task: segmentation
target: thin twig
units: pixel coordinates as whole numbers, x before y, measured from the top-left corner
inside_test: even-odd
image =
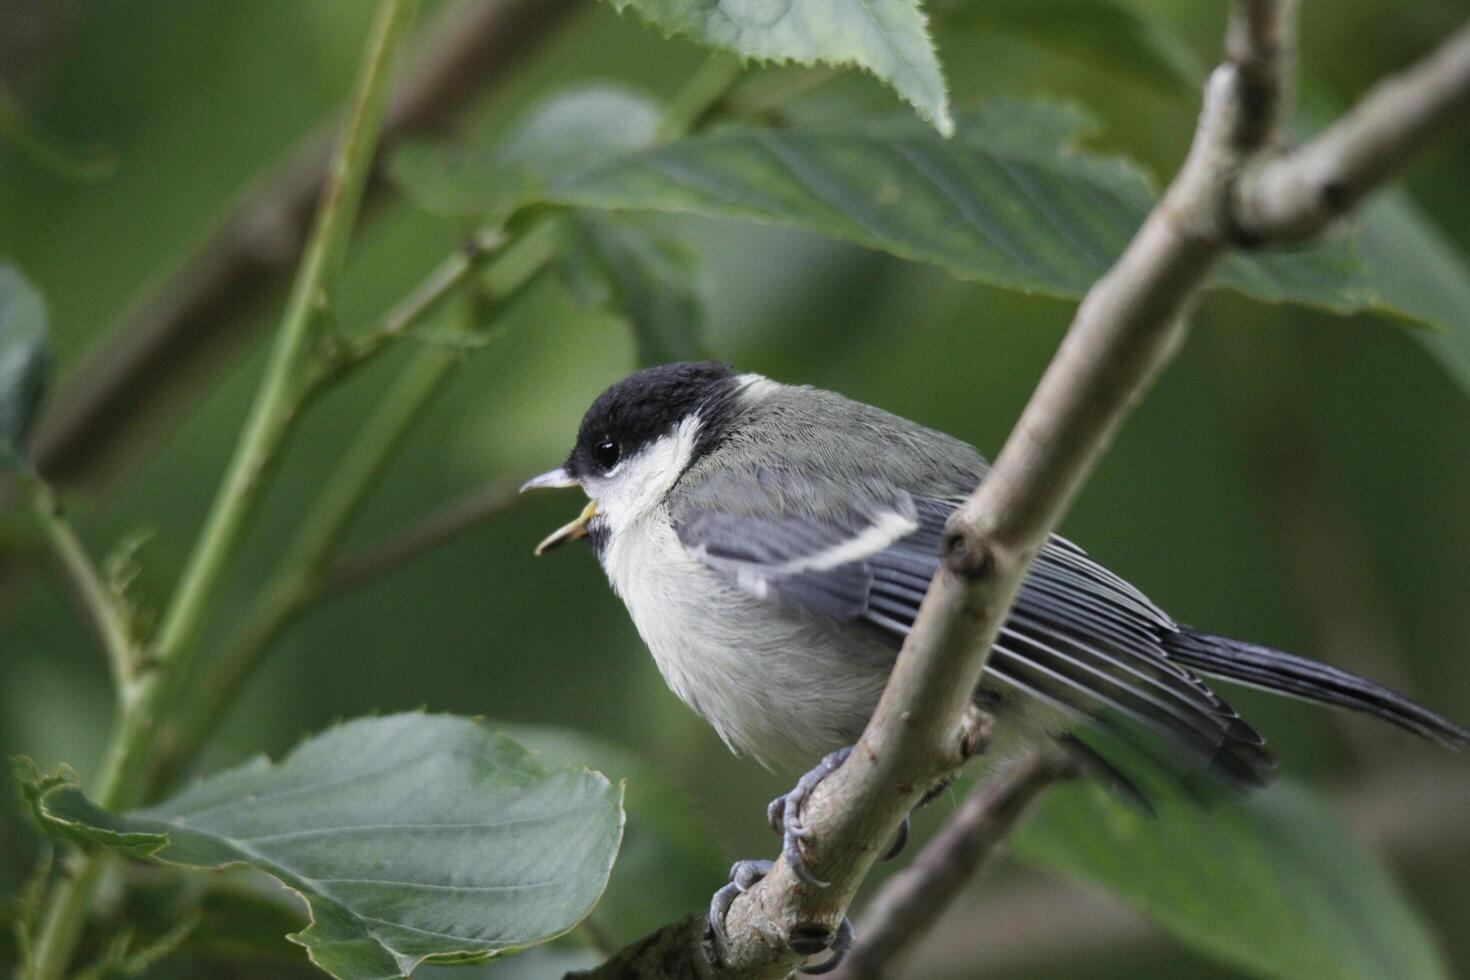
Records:
[[[275,174],[247,196],[162,286],[134,307],[72,373],[40,421],[32,448],[38,469],[59,484],[94,477],[115,454],[111,451],[169,400],[160,393],[197,379],[201,362],[222,348],[242,342],[264,306],[276,297],[304,249],[311,219],[324,188],[337,120],[312,137]],[[442,131],[556,32],[571,13],[587,6],[577,0],[474,0],[433,26],[398,88],[384,124],[378,159],[406,138]],[[367,205],[383,198],[388,185],[376,172],[368,188]]]
[[[344,366],[355,366],[370,359],[390,343],[402,337],[422,320],[427,314],[468,280],[483,264],[486,258],[506,244],[505,232],[497,228],[476,235],[459,251],[451,255],[432,271],[396,306],[385,315],[377,326],[358,337],[344,339],[341,354]]]
[[[1227,59],[1210,77],[1196,134],[1184,166],[1115,265],[1088,291],[1064,340],[985,481],[951,517],[943,540],[941,569],[933,580],[876,711],[848,761],[814,790],[803,811],[810,871],[831,884],[819,890],[800,883],[782,858],[765,878],[735,900],[725,920],[728,941],[715,966],[685,919],[629,947],[639,952],[638,973],[618,973],[631,963],[622,953],[592,975],[782,977],[798,962],[788,937],[820,927],[833,932],[880,849],[925,790],[955,770],[975,748],[972,701],[989,649],[1031,563],[1126,416],[1186,335],[1185,314],[1223,253],[1244,238],[1271,238],[1276,229],[1243,222],[1232,206],[1242,176],[1275,153],[1290,53],[1292,1],[1236,0],[1232,7],[1232,45],[1248,66]],[[1309,163],[1329,152],[1340,160],[1360,160],[1366,147],[1375,165],[1352,169],[1359,197],[1422,146],[1466,90],[1454,80],[1470,72],[1470,43],[1456,38],[1449,45],[1350,116],[1351,124],[1328,131],[1328,151],[1309,146],[1301,158]],[[1382,107],[1391,104],[1417,124],[1389,118]]]
[[[1265,146],[1277,138],[1277,129],[1287,116],[1296,44],[1294,34],[1297,26],[1299,0],[1235,0],[1234,15],[1228,20],[1225,43],[1227,58],[1239,68],[1242,84],[1242,97],[1248,108],[1241,118],[1247,129],[1239,135],[1248,147]]]
[[[22,474],[21,481],[28,484],[33,508],[49,542],[74,586],[83,609],[102,642],[115,688],[121,693],[131,681],[141,658],[129,623],[65,514],[61,502],[51,487],[38,477]]]
[[[1235,197],[1235,223],[1249,236],[1257,240],[1292,241],[1316,235],[1397,172],[1428,142],[1455,120],[1466,121],[1466,102],[1470,95],[1470,26],[1461,27],[1432,54],[1400,74],[1377,83],[1351,111],[1302,148],[1267,161],[1241,181]]]
[[[166,782],[182,771],[216,728],[286,628],[306,610],[328,595],[329,568],[351,523],[407,433],[462,356],[461,351],[431,348],[420,351],[406,364],[309,506],[284,554],[245,614],[243,622],[212,661],[187,699],[160,755],[156,777]],[[482,299],[497,311],[507,308],[548,268],[555,238],[547,222],[533,226],[476,281],[487,296],[467,296],[466,316],[478,317]],[[432,272],[423,286],[385,317],[381,326],[364,336],[376,342],[361,348],[346,362],[349,367],[381,349],[383,344],[411,329],[423,315],[468,278],[467,273],[448,276]],[[477,255],[453,258],[444,268],[457,268],[460,261],[479,267]],[[463,325],[466,337],[490,329],[477,323]]]
[[[876,980],[886,975],[895,961],[925,937],[942,913],[992,855],[1029,807],[1046,789],[1077,774],[1076,766],[1069,758],[1039,749],[970,793],[959,808],[905,870],[891,877],[873,898],[857,928],[858,942],[832,977],[847,980]]]

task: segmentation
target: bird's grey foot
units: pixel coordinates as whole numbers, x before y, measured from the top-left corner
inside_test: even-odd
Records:
[[[773,866],[773,862],[768,860],[737,861],[731,868],[730,882],[715,892],[711,899],[708,915],[717,953],[723,957],[728,941],[724,925],[726,915],[737,896],[748,890],[767,875]],[[833,954],[829,959],[815,966],[800,968],[800,972],[808,974],[823,974],[835,969],[852,946],[854,933],[850,920],[844,917],[834,937],[825,927],[815,925],[797,930],[790,940],[790,945],[794,952],[809,956],[830,948]]]
[[[818,888],[825,888],[827,883],[816,878],[806,868],[800,842],[811,833],[800,821],[800,808],[812,791],[823,779],[842,765],[851,754],[851,746],[829,753],[816,766],[801,777],[793,789],[772,801],[768,808],[768,817],[772,827],[783,839],[783,854],[796,877],[807,885]]]
[[[829,934],[825,928],[817,927],[802,937],[793,937],[790,944],[795,951],[810,955],[828,947],[832,954],[829,959],[817,965],[800,967],[798,972],[809,975],[818,975],[831,972],[841,963],[854,943],[854,930],[849,918],[844,917],[839,926],[836,935],[828,942]],[[808,944],[804,948],[802,944],[803,940]]]
[[[882,860],[886,861],[895,858],[904,850],[909,838],[911,827],[911,815],[906,815],[888,851],[883,855]],[[915,809],[924,806],[943,793],[951,784],[951,780],[946,780],[927,792],[921,799]]]
[[[716,949],[722,956],[727,944],[727,938],[724,927],[724,921],[730,907],[738,895],[746,891],[770,872],[774,862],[767,860],[747,860],[736,862],[731,869],[729,883],[713,893],[708,914],[711,930],[715,938]]]

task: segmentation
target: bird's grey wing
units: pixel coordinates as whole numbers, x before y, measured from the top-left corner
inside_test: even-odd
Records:
[[[1258,783],[1269,764],[1260,737],[1196,676],[1167,657],[1162,638],[1179,627],[1146,597],[1063,538],[1053,537],[1034,565],[995,644],[986,673],[1007,687],[1108,729],[1137,745],[1137,728],[1150,729],[1233,782]],[[872,628],[897,649],[911,627],[921,601],[939,565],[939,545],[945,521],[959,500],[904,495],[882,507],[855,508],[845,515],[752,517],[688,507],[675,521],[681,542],[693,553],[750,593]]]
[[[899,493],[889,502],[833,514],[787,514],[769,517],[730,514],[715,510],[688,508],[674,519],[679,540],[689,552],[751,594],[808,609],[844,621],[858,621],[870,611],[870,597],[875,585],[869,559],[887,549],[896,547],[919,527],[917,509],[911,496]]]

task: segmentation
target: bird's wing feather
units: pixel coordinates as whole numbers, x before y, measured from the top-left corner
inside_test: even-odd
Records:
[[[1162,610],[1071,542],[1054,536],[1037,560],[994,647],[987,673],[1011,688],[1137,741],[1132,729],[1148,728],[1234,782],[1257,783],[1270,764],[1260,737],[1190,671],[1169,659],[1162,639],[1179,628]],[[867,500],[844,511],[829,508],[821,515],[790,513],[775,518],[735,515],[688,504],[674,518],[680,541],[694,554],[751,594],[875,629],[897,650],[911,627],[928,585],[939,567],[939,546],[944,524],[960,498],[901,495],[885,503]]]
[[[846,621],[858,620],[868,611],[873,579],[869,561],[873,556],[896,545],[919,526],[914,505],[908,495],[899,496],[888,505],[824,518],[796,515],[766,518],[734,515],[708,510],[691,510],[675,526],[682,544],[709,566],[731,578],[741,588],[757,596],[801,606]]]

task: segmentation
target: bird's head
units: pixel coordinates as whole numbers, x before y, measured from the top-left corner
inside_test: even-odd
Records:
[[[590,500],[579,516],[544,539],[536,548],[537,554],[587,536],[599,550],[608,538],[655,509],[687,469],[719,443],[733,424],[739,401],[734,397],[754,376],[737,375],[728,365],[711,362],[669,364],[641,370],[612,385],[595,400],[581,422],[575,446],[562,466],[527,481],[521,489],[580,487]]]

